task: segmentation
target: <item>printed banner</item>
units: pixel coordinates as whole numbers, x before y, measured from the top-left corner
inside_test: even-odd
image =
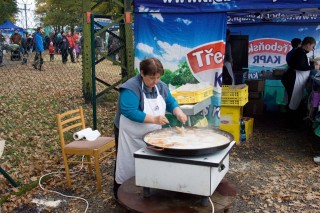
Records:
[[[266,10],[275,9],[292,8],[290,9],[311,8],[320,8],[320,0],[151,0],[135,0],[135,12],[150,12],[173,13],[177,13],[178,10],[180,14],[181,13],[188,13],[211,12],[225,12],[230,11],[257,10],[257,9],[261,10],[266,9]]]
[[[222,13],[194,14],[172,14],[152,12],[148,13],[139,13],[135,14],[135,26],[134,30],[135,46],[135,69],[138,73],[140,61],[145,58],[154,57],[158,58],[163,64],[165,72],[161,79],[171,87],[178,87],[187,83],[210,82],[214,88],[214,95],[211,106],[206,111],[207,118],[210,126],[219,126],[219,113],[221,100],[222,70],[225,45],[226,19],[226,14]]]
[[[223,67],[223,62],[225,51],[225,41],[218,41],[213,43],[205,44],[195,48],[187,54],[187,61],[192,73],[196,79],[200,82],[210,82],[214,87],[214,91],[221,94],[221,86],[222,82],[221,75],[221,71]]]
[[[265,23],[269,24],[270,23],[293,23],[291,22],[298,23],[319,23],[320,21],[320,11],[315,12],[316,10],[313,12],[296,11],[292,12],[289,8],[289,10],[283,10],[270,12],[266,12],[262,13],[257,8],[256,12],[252,12],[248,11],[245,13],[240,13],[235,12],[231,14],[228,14],[228,24],[244,24],[261,23],[265,24]]]
[[[307,36],[313,36],[317,42],[315,50],[309,53],[307,57],[316,58],[320,58],[320,27],[316,24],[287,25],[283,24],[265,24],[263,25],[245,25],[239,26],[230,25],[231,34],[249,35],[249,48],[248,46],[249,53],[248,66],[249,72],[248,79],[256,79],[260,78],[264,75],[268,76],[272,74],[273,69],[287,69],[286,54],[292,49],[291,44],[291,40],[294,38],[299,38],[302,40]]]

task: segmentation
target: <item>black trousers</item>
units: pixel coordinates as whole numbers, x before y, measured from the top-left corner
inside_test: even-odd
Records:
[[[33,63],[37,68],[39,63],[41,66],[43,63],[42,53],[40,52],[36,52],[34,60],[34,63]]]
[[[67,50],[62,50],[61,53],[62,58],[62,62],[65,63],[67,62],[68,53]]]
[[[74,53],[73,52],[74,48],[69,48],[68,51],[69,54],[71,59],[71,62],[75,62]]]
[[[288,105],[289,105],[291,100],[294,87],[296,78],[296,74],[294,69],[289,68],[284,74],[281,79],[282,84],[283,84],[287,93],[288,99]]]

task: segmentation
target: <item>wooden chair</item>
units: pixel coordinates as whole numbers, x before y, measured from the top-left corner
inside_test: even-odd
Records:
[[[71,184],[69,168],[69,163],[82,163],[82,160],[69,160],[68,157],[75,155],[82,155],[86,156],[86,161],[83,161],[83,164],[88,164],[89,172],[92,176],[92,165],[94,165],[96,173],[97,185],[98,192],[101,190],[101,181],[100,162],[105,158],[109,156],[114,153],[115,142],[114,138],[110,137],[98,137],[95,141],[79,140],[68,140],[66,134],[68,132],[72,134],[82,129],[85,129],[85,123],[83,111],[82,106],[77,109],[68,111],[61,114],[57,114],[57,120],[59,135],[66,174],[67,182],[68,187],[71,187]],[[67,144],[66,141],[71,141]]]

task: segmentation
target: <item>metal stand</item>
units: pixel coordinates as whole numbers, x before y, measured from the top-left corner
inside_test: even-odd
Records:
[[[208,206],[209,204],[209,197],[203,196],[201,199],[201,205],[204,206]]]
[[[11,184],[12,185],[15,187],[18,187],[18,184],[7,174],[5,170],[3,170],[0,166],[0,172]]]
[[[146,196],[146,198],[151,196],[151,191],[149,187],[143,187],[143,194],[145,198]]]
[[[130,212],[159,212],[174,213],[178,212],[191,213],[205,213],[212,212],[212,207],[209,203],[209,197],[176,192],[150,188],[146,187],[139,187],[135,185],[135,177],[133,177],[121,184],[118,190],[118,198],[121,204]],[[234,186],[227,184],[227,181],[222,181],[221,185],[210,197],[214,205],[214,212],[228,212],[233,206],[236,199],[236,192],[229,195],[226,195],[226,192],[232,191],[236,190]],[[151,197],[143,197],[145,192],[151,190]],[[221,193],[221,191],[225,193]]]

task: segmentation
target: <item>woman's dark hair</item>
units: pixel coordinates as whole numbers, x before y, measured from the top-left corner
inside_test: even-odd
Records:
[[[312,44],[316,44],[316,40],[312,37],[305,37],[302,42],[302,47],[303,45]]]
[[[142,60],[140,63],[140,72],[141,72],[145,75],[154,75],[158,73],[162,76],[164,73],[163,67],[161,62],[156,58],[149,58]]]

